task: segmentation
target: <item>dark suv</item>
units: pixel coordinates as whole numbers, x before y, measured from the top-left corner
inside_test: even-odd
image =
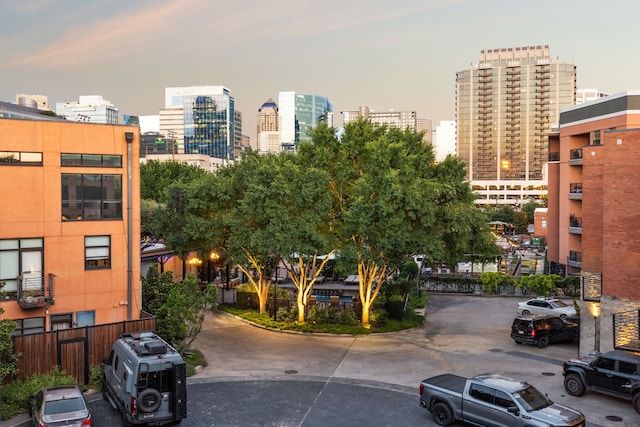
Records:
[[[640,413],[640,352],[620,350],[615,350],[605,353],[593,352],[584,357],[567,361],[563,365],[564,385],[567,392],[574,396],[582,396],[588,388],[596,392],[630,400],[636,412]]]
[[[511,327],[511,338],[518,344],[532,344],[536,345],[540,348],[545,348],[549,343],[570,341],[571,342],[579,338],[579,325],[573,322],[563,321],[560,317],[549,315],[523,315],[515,318]]]

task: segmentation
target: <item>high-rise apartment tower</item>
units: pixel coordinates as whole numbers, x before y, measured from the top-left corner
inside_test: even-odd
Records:
[[[546,182],[544,171],[548,158],[548,132],[557,128],[560,109],[575,104],[576,92],[576,66],[552,59],[549,47],[545,45],[524,47],[482,50],[478,63],[456,73],[457,155],[466,164],[467,176],[478,196],[477,204],[505,204],[520,205],[525,203],[531,198],[546,198]]]

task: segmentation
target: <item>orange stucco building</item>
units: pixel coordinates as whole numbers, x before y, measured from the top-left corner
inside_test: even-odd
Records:
[[[18,321],[16,334],[22,334],[139,319],[141,307],[140,254],[140,229],[139,128],[131,126],[79,123],[62,120],[14,119],[0,118],[0,177],[2,200],[0,211],[0,282],[4,282],[3,317]]]
[[[580,277],[582,291],[581,332],[580,353],[596,350],[604,351],[619,347],[630,346],[640,349],[640,287],[638,283],[640,260],[640,177],[636,160],[640,157],[640,91],[629,91],[561,110],[559,135],[550,139],[548,218],[549,224],[548,254],[552,273]]]

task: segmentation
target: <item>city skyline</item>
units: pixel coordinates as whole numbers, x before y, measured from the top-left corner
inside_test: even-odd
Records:
[[[368,105],[373,111],[410,110],[434,123],[455,118],[455,72],[477,63],[482,49],[548,45],[554,58],[577,65],[577,88],[595,88],[612,94],[640,88],[635,70],[640,69],[640,58],[629,53],[637,32],[634,19],[640,4],[630,0],[615,0],[605,4],[591,0],[516,2],[506,0],[404,1],[392,3],[375,0],[363,4],[330,0],[319,4],[283,0],[242,2],[153,0],[94,2],[29,0],[20,2],[1,0],[3,11],[0,21],[3,29],[0,100],[13,102],[17,93],[47,95],[51,106],[87,95],[99,95],[111,101],[123,115],[157,115],[164,106],[164,88],[176,86],[221,85],[228,88],[243,116],[243,133],[255,141],[258,108],[270,98],[276,99],[280,91],[293,91],[327,97],[333,105],[336,122],[341,121],[340,112]]]

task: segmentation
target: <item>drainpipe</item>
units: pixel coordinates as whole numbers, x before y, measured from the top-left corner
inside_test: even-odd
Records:
[[[132,143],[134,139],[134,132],[126,132],[125,137],[127,144],[127,180],[127,222],[128,246],[127,250],[128,254],[127,267],[127,320],[132,321],[132,295],[133,291],[132,274],[132,267],[133,261],[132,257],[133,251],[132,226],[133,228],[132,213],[132,206],[133,202],[132,197]]]

